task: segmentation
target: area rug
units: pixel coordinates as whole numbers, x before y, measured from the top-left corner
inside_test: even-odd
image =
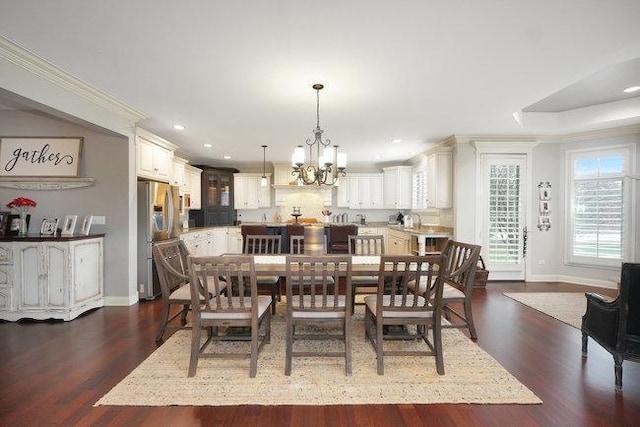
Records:
[[[345,376],[344,358],[294,358],[291,377],[284,376],[285,350],[285,328],[284,307],[278,307],[279,313],[273,318],[271,343],[266,345],[260,355],[257,377],[249,378],[249,359],[200,359],[196,376],[187,378],[191,331],[178,331],[123,380],[94,405],[128,405],[151,406],[180,405],[196,406],[255,405],[310,405],[474,403],[479,404],[541,404],[541,400],[509,373],[494,359],[458,330],[448,329],[443,331],[445,375],[439,376],[436,372],[434,357],[385,357],[385,375],[379,376],[376,371],[376,356],[372,347],[364,338],[363,307],[357,307],[353,323],[352,377]],[[337,351],[342,345],[336,341],[311,341],[311,346],[321,345],[328,350]],[[406,347],[420,345],[414,341],[390,341],[390,345]],[[308,342],[301,341],[294,344],[300,351]],[[249,344],[225,342],[224,346]]]
[[[553,292],[525,292],[517,293],[504,293],[504,295],[521,303],[578,329],[581,328],[582,317],[586,310],[586,298],[584,292],[577,293]]]

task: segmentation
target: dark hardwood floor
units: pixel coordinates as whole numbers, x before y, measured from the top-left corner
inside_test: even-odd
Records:
[[[132,307],[112,307],[95,310],[71,322],[0,322],[0,425],[31,426],[59,425],[64,426],[89,426],[98,425],[121,426],[189,426],[193,425],[266,426],[404,426],[512,426],[631,426],[640,424],[640,364],[628,361],[623,364],[623,394],[615,394],[612,357],[590,340],[588,360],[581,359],[581,335],[579,331],[503,296],[503,291],[585,291],[583,287],[568,284],[512,283],[490,282],[486,290],[478,288],[474,295],[474,313],[479,336],[478,344],[544,401],[541,405],[419,405],[303,406],[175,407],[92,407],[98,399],[120,381],[155,349],[154,337],[160,312],[159,301],[141,303]],[[600,293],[612,295],[611,291],[597,289]]]

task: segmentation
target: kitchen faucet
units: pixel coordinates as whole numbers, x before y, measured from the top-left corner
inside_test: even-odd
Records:
[[[266,213],[262,213],[262,223],[266,223]]]
[[[419,214],[415,213],[409,213],[405,218],[405,226],[407,226],[407,222],[409,222],[409,224],[407,228],[416,228],[416,223],[415,218],[417,218],[417,228],[420,229],[421,225],[421,218]]]

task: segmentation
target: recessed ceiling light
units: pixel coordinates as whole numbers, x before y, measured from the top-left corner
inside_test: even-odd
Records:
[[[231,159],[231,156],[227,155],[225,155],[224,154],[223,159],[227,160]]]
[[[626,93],[632,93],[640,90],[640,86],[634,86],[624,89],[625,94]]]
[[[212,146],[213,145],[209,143],[205,143],[204,145],[203,143],[203,147],[207,148],[211,148]]]
[[[186,128],[182,125],[181,124],[177,124],[173,125],[173,127],[175,130],[183,130]]]
[[[395,138],[390,142],[394,143],[398,143],[402,142],[402,139],[398,138]]]

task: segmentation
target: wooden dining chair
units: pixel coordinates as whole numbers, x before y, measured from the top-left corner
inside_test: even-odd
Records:
[[[480,254],[481,246],[456,241],[449,239],[442,253],[446,260],[445,264],[443,292],[443,310],[446,319],[450,321],[453,315],[463,323],[452,322],[442,327],[451,328],[468,329],[471,338],[477,341],[477,334],[473,319],[472,306],[473,287],[475,282],[475,275]],[[462,304],[464,314],[454,308],[453,304]]]
[[[368,256],[375,255],[384,255],[384,236],[380,235],[353,235],[349,237],[349,254],[354,255],[364,255]],[[378,275],[354,275],[352,278],[352,313],[356,303],[355,299],[357,294],[375,294],[377,290],[378,279]]]
[[[475,281],[475,274],[480,253],[481,246],[449,240],[441,253],[445,258],[443,281],[443,312],[449,323],[441,327],[446,328],[468,329],[471,339],[477,340],[477,334],[473,320],[472,307],[473,286]],[[453,304],[462,304],[464,314],[454,308]],[[420,293],[424,292],[425,283],[423,281],[416,292]],[[452,316],[456,318],[458,322],[451,322]],[[414,284],[410,282],[409,286],[413,288]]]
[[[310,256],[297,255],[286,257],[286,281],[287,319],[285,375],[291,375],[293,357],[344,357],[346,374],[351,376],[351,318],[350,314],[351,284],[351,259],[347,256]],[[320,348],[316,351],[294,351],[294,340],[340,340],[344,342],[344,351],[324,351]],[[341,271],[346,276],[345,287],[341,293],[341,287],[336,285]],[[306,326],[317,326],[321,332],[299,331]],[[334,327],[340,330],[341,334],[331,333],[325,327]]]
[[[265,344],[270,342],[271,324],[270,297],[258,295],[254,257],[250,255],[236,255],[234,256],[222,256],[188,257],[192,298],[193,321],[190,360],[188,372],[189,377],[195,376],[199,358],[233,358],[244,357],[250,359],[250,377],[256,377],[258,355]],[[250,329],[250,348],[249,352],[205,351],[211,343],[234,339],[245,340],[247,335],[233,336],[234,327]],[[219,291],[221,281],[231,284],[225,289],[224,294]],[[202,344],[202,331],[207,332],[207,340]],[[202,305],[196,295],[205,295]],[[226,333],[222,334],[223,329]]]
[[[258,254],[262,255],[269,254],[281,254],[281,235],[247,235],[245,239],[244,252],[246,254]],[[280,284],[280,277],[276,275],[277,276],[258,276],[257,281],[258,287],[268,287],[271,293],[272,302],[271,309],[274,315],[276,311],[276,302],[281,299]]]
[[[160,324],[156,336],[156,342],[162,342],[166,331],[170,330],[189,329],[187,325],[187,316],[191,308],[192,300],[188,273],[187,258],[189,254],[184,242],[178,239],[155,243],[152,249],[152,257],[158,276],[161,291],[162,307]],[[220,292],[226,288],[226,282],[219,282]],[[181,306],[179,311],[171,314],[172,306]],[[175,321],[179,318],[179,324]],[[200,301],[204,301],[201,296]]]
[[[384,375],[384,356],[435,356],[437,373],[444,376],[444,366],[441,335],[441,320],[444,258],[440,255],[417,256],[413,255],[382,255],[380,263],[377,294],[365,297],[365,336],[371,343],[376,351],[377,361],[377,371],[379,375]],[[424,341],[428,348],[424,350],[385,350],[384,343],[383,327],[389,325],[416,325],[416,334],[407,332],[402,338]],[[419,294],[409,287],[408,283],[413,281],[419,289],[424,282],[424,292]],[[433,329],[433,341],[428,339],[428,329]],[[394,339],[401,338],[394,335]]]
[[[353,224],[349,224],[345,225],[331,225],[329,229],[329,253],[337,253],[348,254],[349,235],[358,235],[358,229],[357,225]]]

